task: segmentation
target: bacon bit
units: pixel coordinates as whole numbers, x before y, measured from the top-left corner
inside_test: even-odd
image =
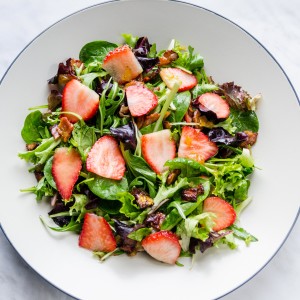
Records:
[[[249,148],[255,144],[257,139],[258,133],[255,133],[251,131],[245,131],[243,132],[247,134],[247,136],[246,140],[241,143],[240,146],[243,148]]]
[[[183,200],[192,202],[196,202],[197,200],[198,195],[200,195],[204,193],[204,189],[202,184],[199,185],[199,186],[191,188],[184,189],[181,194]]]
[[[31,144],[26,144],[26,147],[27,151],[31,151],[35,149],[38,145],[38,143],[29,143]]]
[[[161,225],[165,219],[166,215],[160,212],[156,212],[158,213],[151,214],[146,218],[145,223],[145,224],[150,226],[156,230],[160,230]]]
[[[163,56],[159,58],[159,63],[160,67],[162,65],[167,65],[171,63],[171,62],[176,60],[178,59],[178,55],[175,51],[171,50],[168,50],[164,52]]]
[[[62,117],[58,126],[58,132],[62,138],[63,141],[66,142],[67,142],[70,137],[74,127],[72,123],[69,121],[67,117]]]
[[[178,177],[180,175],[181,171],[180,169],[175,169],[171,171],[168,176],[166,182],[167,185],[170,185],[174,183]]]
[[[143,190],[138,188],[133,188],[131,192],[132,195],[134,196],[137,203],[141,209],[143,209],[152,206],[154,203],[153,199]]]

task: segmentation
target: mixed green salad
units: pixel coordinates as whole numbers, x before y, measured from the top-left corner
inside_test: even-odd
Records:
[[[56,231],[73,231],[79,235],[79,246],[92,251],[103,260],[110,256],[125,253],[132,256],[143,250],[158,261],[179,265],[178,257],[192,256],[198,251],[203,252],[210,248],[223,244],[232,249],[237,247],[237,239],[242,240],[248,245],[258,240],[239,225],[239,213],[252,201],[249,195],[250,177],[255,168],[251,150],[257,139],[259,124],[255,109],[259,95],[254,97],[233,82],[217,83],[205,71],[203,57],[190,46],[186,47],[176,40],[172,40],[167,49],[158,51],[155,43],[151,44],[147,37],[137,37],[124,33],[122,45],[100,40],[90,42],[82,47],[78,58],[70,58],[64,63],[59,63],[57,72],[48,82],[49,89],[48,104],[31,109],[25,120],[21,135],[26,144],[26,151],[18,154],[20,158],[30,163],[29,171],[35,175],[38,184],[21,191],[34,193],[38,201],[48,201],[50,222],[42,218],[44,224],[54,222],[49,228]]]

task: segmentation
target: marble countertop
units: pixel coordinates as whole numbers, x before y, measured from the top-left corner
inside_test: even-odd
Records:
[[[259,1],[221,0],[217,1],[205,0],[201,1],[185,0],[214,11],[238,24],[260,41],[272,54],[286,72],[292,83],[298,95],[300,95],[300,19],[299,15],[300,5],[300,0],[267,0]],[[49,1],[31,0],[10,0],[0,2],[1,17],[0,22],[0,79],[4,75],[5,71],[23,48],[44,29],[65,16],[85,7],[102,2],[101,0],[53,0]],[[300,275],[300,223],[299,218],[289,237],[277,254],[266,267],[251,280],[235,291],[221,299],[227,300],[248,300],[252,299],[295,300],[300,293],[299,279]],[[53,287],[31,269],[14,250],[0,228],[0,299],[10,300],[14,299],[21,300],[49,299],[66,300],[72,298]]]

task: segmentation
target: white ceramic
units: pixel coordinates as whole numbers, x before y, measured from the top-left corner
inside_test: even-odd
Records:
[[[135,1],[111,2],[92,7],[68,17],[46,30],[23,51],[5,75],[0,86],[1,112],[1,173],[0,223],[6,235],[16,250],[32,268],[52,284],[68,294],[81,299],[130,299],[134,298],[149,299],[214,299],[222,296],[237,288],[257,273],[276,253],[287,237],[299,213],[299,194],[298,190],[300,162],[298,158],[300,121],[298,99],[284,72],[267,51],[252,37],[236,25],[214,13],[195,6],[173,1]],[[47,95],[47,80],[56,72],[57,64],[71,57],[77,58],[79,51],[85,43],[95,40],[121,41],[121,33],[131,33],[138,36],[146,35],[151,42],[156,42],[159,49],[166,48],[171,38],[175,38],[187,45],[191,45],[204,56],[207,73],[220,83],[233,80],[252,94],[263,93],[263,100],[259,104],[258,113],[261,127],[258,141],[253,151],[256,163],[260,169],[255,171],[250,192],[254,200],[241,216],[240,224],[260,240],[248,247],[241,244],[238,250],[212,249],[198,256],[192,268],[188,259],[181,260],[186,267],[169,266],[155,261],[142,254],[135,257],[114,257],[103,263],[92,257],[92,253],[77,246],[77,235],[50,232],[40,223],[39,216],[45,215],[50,208],[44,203],[36,203],[33,195],[20,193],[19,189],[35,185],[34,177],[27,172],[27,165],[17,157],[17,153],[24,150],[24,143],[19,135],[29,107],[45,104]]]

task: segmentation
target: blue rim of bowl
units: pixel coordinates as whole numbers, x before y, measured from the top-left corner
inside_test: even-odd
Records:
[[[300,105],[300,100],[292,83],[288,76],[282,67],[276,59],[271,53],[260,41],[247,31],[239,25],[229,19],[218,13],[209,9],[200,6],[195,4],[189,3],[179,0],[156,0],[159,1],[164,1],[181,3],[187,5],[194,7],[197,9],[201,9],[213,14],[229,22],[240,29],[260,45],[268,54],[278,66],[286,78],[295,95],[299,105]],[[104,2],[89,6],[72,13],[50,25],[39,34],[24,47],[8,67],[0,81],[0,85],[15,62],[26,49],[36,40],[42,35],[57,24],[75,15],[92,8],[113,3],[120,2],[123,0],[110,0]],[[246,280],[231,290],[215,299],[220,299],[233,292],[248,282],[264,269],[275,256],[282,247],[288,238],[294,227],[300,214],[300,206],[291,227],[285,238],[273,254],[259,270]],[[76,297],[68,293],[51,282],[44,277],[27,262],[17,250],[12,243],[6,234],[4,230],[0,223],[0,228],[4,234],[4,235],[10,244],[14,249],[19,256],[29,267],[32,270],[48,283],[65,294],[75,299],[77,299]]]

